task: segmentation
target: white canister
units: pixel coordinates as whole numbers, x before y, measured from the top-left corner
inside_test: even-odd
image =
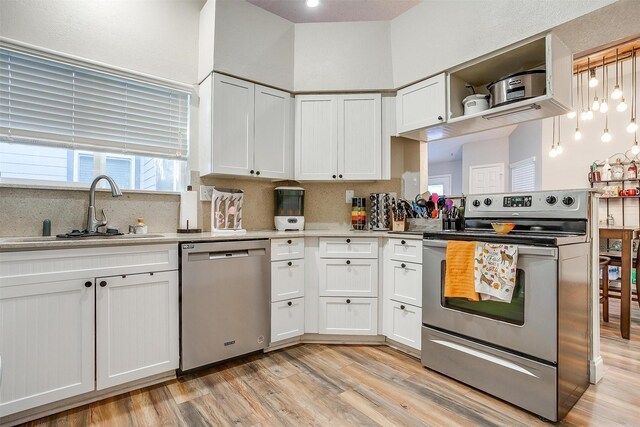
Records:
[[[489,109],[489,101],[490,95],[486,94],[473,94],[475,95],[470,95],[463,99],[463,103],[464,111],[464,115],[468,115],[483,111]]]

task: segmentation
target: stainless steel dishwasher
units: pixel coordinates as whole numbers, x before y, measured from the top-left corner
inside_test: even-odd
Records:
[[[180,370],[186,371],[263,349],[269,343],[270,321],[270,248],[268,239],[206,243],[181,243],[181,351]]]

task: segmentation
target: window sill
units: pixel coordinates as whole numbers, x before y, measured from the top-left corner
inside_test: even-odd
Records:
[[[89,191],[90,184],[82,183],[65,183],[47,184],[18,182],[18,180],[0,179],[0,188],[30,189],[39,190],[85,191]],[[165,191],[135,190],[134,189],[122,189],[122,194],[139,194],[162,195],[179,196],[181,192]],[[105,191],[110,191],[110,188],[101,188],[99,187],[95,189],[100,192]]]

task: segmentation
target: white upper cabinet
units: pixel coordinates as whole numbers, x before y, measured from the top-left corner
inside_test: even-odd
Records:
[[[346,180],[372,180],[381,179],[381,94],[362,94],[360,95],[338,95],[338,173]]]
[[[292,150],[291,137],[291,97],[289,93],[265,87],[224,75],[214,73],[200,85],[200,175],[214,174],[242,176],[256,176],[267,178],[285,179],[291,177]]]
[[[437,124],[442,123],[446,116],[446,105],[445,74],[443,73],[399,90],[396,97],[397,132],[402,134]]]
[[[336,95],[301,95],[296,97],[295,142],[295,180],[324,180],[337,179],[337,108],[338,100]]]
[[[295,144],[295,180],[374,180],[382,178],[381,117],[381,94],[350,94],[348,95],[301,95],[296,97]]]

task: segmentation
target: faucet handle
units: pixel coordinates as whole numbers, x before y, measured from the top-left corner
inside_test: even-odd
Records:
[[[101,210],[103,219],[97,223],[97,227],[99,227],[106,226],[108,222],[108,219],[105,213],[104,209]]]

